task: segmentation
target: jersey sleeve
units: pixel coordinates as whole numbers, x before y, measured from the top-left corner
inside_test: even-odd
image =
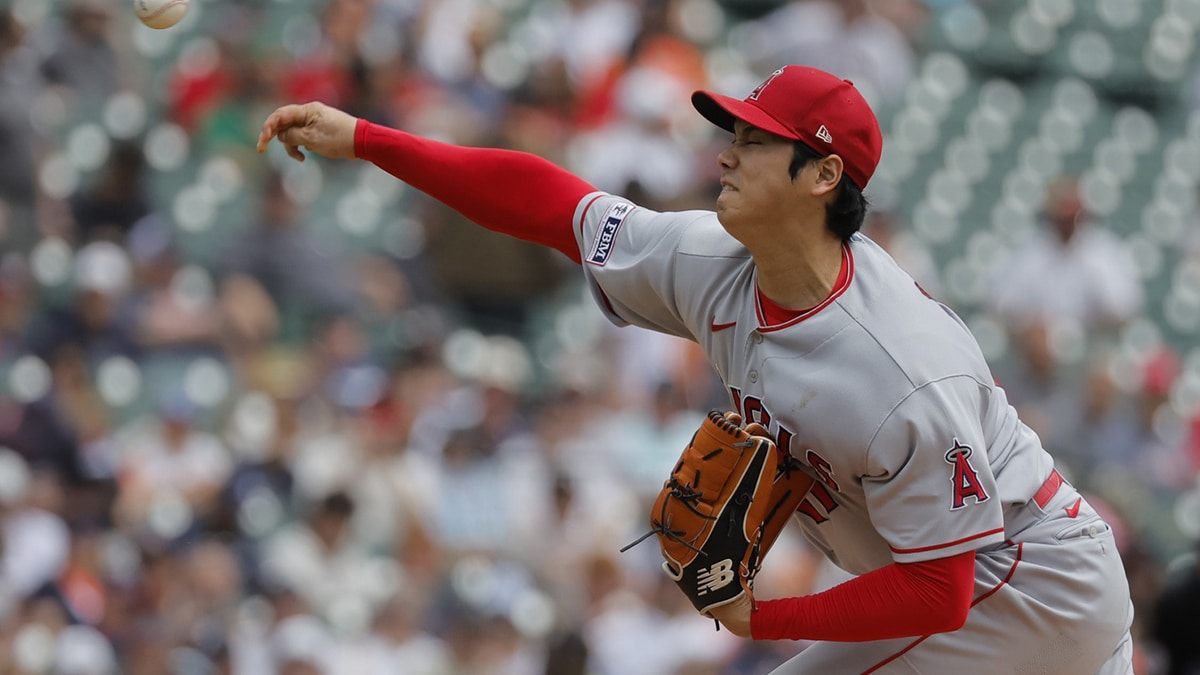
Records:
[[[723,230],[713,213],[703,211],[657,212],[637,206],[621,198],[601,193],[593,193],[582,200],[575,215],[576,232],[584,273],[591,293],[604,314],[616,325],[633,325],[693,340],[717,299],[723,296],[721,284],[727,284],[732,269],[745,264],[749,254]]]
[[[969,376],[959,376],[933,382],[916,389],[893,410],[870,443],[863,486],[872,523],[887,542],[895,562],[908,563],[945,557],[999,543],[1004,540],[1003,507],[988,456],[988,446],[977,411],[984,387]]]

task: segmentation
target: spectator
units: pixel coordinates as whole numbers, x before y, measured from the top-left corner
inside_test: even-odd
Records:
[[[111,5],[103,0],[70,0],[64,18],[63,30],[57,35],[41,65],[47,83],[64,89],[83,105],[94,105],[102,102],[117,91],[121,85],[121,72],[117,54],[111,39],[113,17]]]
[[[453,431],[440,448],[436,488],[437,500],[431,514],[434,520],[429,529],[450,552],[498,551],[519,558],[526,548],[535,543],[548,516],[550,498],[547,469],[538,459],[536,448],[530,446],[526,437],[503,440],[496,433],[503,430],[491,428],[482,421]]]
[[[1161,346],[1146,353],[1139,364],[1138,380],[1128,394],[1123,393],[1114,376],[1112,359],[1106,352],[1085,368],[1082,387],[1074,399],[1055,401],[1054,414],[1059,415],[1053,425],[1056,453],[1071,471],[1074,479],[1087,485],[1117,474],[1130,493],[1175,495],[1191,486],[1198,470],[1189,455],[1187,423],[1175,418],[1170,401],[1171,391],[1181,373],[1180,359],[1172,348]]]
[[[1014,348],[1014,356],[1006,363],[1002,363],[997,369],[997,379],[1003,387],[1010,403],[1017,408],[1026,424],[1043,438],[1047,449],[1057,453],[1063,436],[1071,431],[1068,421],[1078,413],[1078,402],[1081,391],[1077,373],[1065,365],[1049,326],[1045,322],[1032,321],[1025,324],[1010,327]]]
[[[875,106],[896,100],[902,95],[913,76],[915,57],[913,47],[899,28],[876,12],[870,0],[793,0],[755,22],[754,45],[748,45],[754,52],[755,60],[764,63],[797,63],[823,69],[853,81],[867,99]]]
[[[107,458],[109,451],[106,442],[110,427],[105,405],[88,376],[87,362],[82,351],[76,346],[64,345],[48,355],[42,366],[48,370],[48,380],[36,395],[22,400],[0,399],[0,408],[5,414],[4,426],[0,426],[0,444],[17,452],[33,467],[50,470],[69,485],[78,486],[88,480],[99,477],[90,467],[92,462],[88,455],[94,453]]]
[[[1076,402],[1084,388],[1084,355],[1139,313],[1143,301],[1141,282],[1131,256],[1114,234],[1092,219],[1084,209],[1076,179],[1063,176],[1048,185],[1042,226],[1021,243],[991,277],[985,303],[988,310],[1008,329],[1015,346],[1012,361],[997,371],[1011,402],[1022,412],[1027,423],[1044,438],[1051,451],[1074,442],[1069,422],[1079,410]]]
[[[283,175],[270,174],[265,179],[257,218],[246,224],[243,230],[229,242],[222,259],[226,284],[253,284],[261,287],[281,314],[285,328],[291,328],[289,339],[306,339],[310,323],[322,315],[344,313],[354,309],[357,297],[346,259],[332,253],[328,242],[318,242],[305,229],[299,208],[286,191]]]
[[[548,652],[545,675],[585,675],[587,672],[588,650],[586,642],[576,632],[568,632],[555,639],[548,648]]]
[[[338,633],[361,634],[375,612],[398,588],[402,581],[400,571],[392,561],[366,546],[355,534],[351,525],[355,505],[348,495],[339,492],[327,496],[316,504],[297,521],[281,529],[262,543],[259,572],[267,583],[290,589]]]
[[[182,578],[185,591],[180,604],[185,605],[187,612],[181,612],[189,624],[184,627],[191,643],[211,658],[217,658],[228,642],[230,628],[247,587],[243,567],[226,542],[214,537],[205,537],[189,544],[182,552]]]
[[[294,444],[302,426],[300,418],[303,414],[297,401],[284,392],[259,389],[260,382],[248,380],[250,391],[239,398],[224,432],[235,458],[234,468],[222,488],[218,509],[211,522],[214,530],[232,538],[232,545],[248,568],[248,585],[258,589],[267,583],[255,566],[261,543],[281,528],[292,515],[290,505],[307,503],[298,493],[291,465]]]
[[[0,606],[9,609],[48,589],[66,569],[71,545],[70,533],[61,516],[62,494],[57,475],[44,469],[31,470],[24,458],[10,450],[0,448],[0,531],[5,545],[0,555]]]
[[[222,3],[205,9],[218,17],[213,22],[222,26],[222,31],[211,35],[213,42],[182,55],[169,77],[168,102],[169,118],[189,133],[201,153],[208,155],[223,155],[237,158],[247,152],[242,140],[259,109],[278,92],[280,75],[271,73],[281,62],[255,54],[255,34],[264,28],[267,17],[262,7],[247,3]],[[306,92],[310,96],[324,98],[329,92]]]
[[[1115,328],[1137,315],[1143,303],[1143,290],[1132,256],[1117,237],[1085,211],[1077,180],[1062,176],[1047,187],[1043,225],[1015,249],[1007,263],[999,267],[991,282],[987,305],[1006,324],[1021,329],[1037,322],[1044,323],[1051,332],[1062,330],[1061,325],[1076,333]]]
[[[687,167],[696,163],[695,143],[680,143],[680,139],[702,137],[694,116],[674,104],[688,92],[708,85],[702,49],[682,36],[683,6],[671,0],[657,0],[646,4],[642,12],[642,23],[625,60],[613,64],[611,73],[591,91],[582,91],[578,121],[581,128],[567,152],[575,169],[594,184],[615,193],[644,197],[649,206],[700,205],[696,193],[708,176]]]
[[[28,352],[26,341],[28,325],[38,303],[36,285],[24,257],[18,254],[12,253],[0,258],[0,362],[9,362]]]
[[[132,266],[127,252],[114,242],[96,241],[83,246],[74,258],[74,287],[65,304],[45,306],[40,316],[35,316],[27,330],[26,339],[30,349],[45,357],[63,348],[79,349],[90,368],[96,366],[111,356],[137,357],[140,351],[130,315],[129,293],[132,286]]]
[[[155,413],[125,426],[118,431],[116,444],[122,449],[114,471],[120,485],[120,495],[114,507],[116,521],[131,535],[142,537],[153,547],[171,542],[201,524],[215,510],[219,493],[232,472],[233,466],[229,451],[218,438],[200,427],[201,410],[181,391],[169,391],[160,394]]]
[[[234,93],[247,94],[257,68],[255,63],[238,62],[237,48],[228,35],[220,35],[212,50],[198,50],[183,57],[171,73],[168,100],[169,118],[188,132],[206,141],[203,127],[222,116],[220,110],[226,104],[238,105],[228,100]],[[254,23],[249,17],[241,16],[239,9],[230,9],[230,23],[234,25]]]
[[[130,296],[131,314],[136,340],[147,361],[187,354],[204,354],[221,357],[222,347],[235,343],[228,319],[211,286],[211,277],[199,266],[186,266],[167,220],[155,214],[138,220],[126,237],[125,244],[132,262],[134,284]],[[252,306],[238,308],[243,311],[254,311]]]
[[[594,130],[577,135],[571,149],[576,168],[600,187],[618,193],[645,196],[650,205],[665,206],[689,200],[697,188],[698,176],[687,169],[695,160],[693,149],[679,143],[672,135],[672,118],[677,112],[669,106],[687,91],[699,86],[654,67],[638,67],[622,75],[616,85],[614,95],[619,114],[610,122]]]
[[[37,95],[41,82],[31,61],[32,51],[24,43],[24,28],[13,15],[11,9],[0,9],[0,249],[10,247],[21,251],[32,245],[35,233],[34,211],[37,193],[33,127],[29,112],[30,101]]]
[[[69,204],[75,223],[75,229],[80,239],[85,242],[100,240],[121,242],[139,220],[149,215],[150,209],[144,156],[140,145],[123,141],[114,146],[107,161],[92,184],[72,196]]]
[[[654,499],[662,487],[663,476],[668,475],[680,454],[674,449],[687,446],[704,416],[686,405],[682,391],[672,382],[664,382],[655,388],[652,403],[644,409],[636,408],[626,411],[619,425],[626,440],[614,453],[613,462],[642,499]]]
[[[1158,404],[1144,406],[1142,411],[1135,410],[1137,404],[1147,397],[1155,397],[1153,393],[1158,385],[1151,385],[1148,378],[1143,387],[1134,393],[1135,401],[1123,395],[1112,373],[1112,359],[1105,353],[1087,365],[1082,386],[1070,415],[1062,419],[1057,426],[1062,431],[1055,436],[1056,459],[1061,458],[1073,477],[1079,481],[1110,470],[1135,471],[1146,443],[1153,434],[1151,421]]]
[[[464,316],[466,322],[481,332],[521,337],[528,333],[531,310],[539,300],[549,299],[565,277],[557,254],[531,244],[478,228],[455,212],[424,197],[416,209],[428,238],[423,256],[431,266],[430,273],[442,297]],[[500,279],[487,272],[503,266],[515,272]]]
[[[336,638],[322,621],[311,613],[311,609],[300,595],[286,586],[276,586],[270,593],[272,614],[266,638],[261,644],[254,644],[248,640],[240,641],[248,653],[241,658],[247,659],[252,653],[255,661],[243,662],[242,672],[272,672],[281,675],[321,675],[329,670],[335,663],[337,642]]]
[[[443,675],[450,672],[450,660],[443,640],[424,629],[420,624],[424,603],[419,599],[421,594],[418,588],[409,588],[399,593],[382,605],[373,620],[370,633],[359,643],[350,645],[339,655],[338,664],[331,675],[387,675],[401,671],[409,675]]]
[[[1167,663],[1162,675],[1189,675],[1200,671],[1200,645],[1191,629],[1200,619],[1200,546],[1197,546],[1187,560],[1177,569],[1160,596],[1151,620],[1153,640],[1164,649]]]
[[[594,87],[601,86],[607,74],[628,52],[634,38],[638,33],[642,21],[637,5],[623,0],[574,0],[554,8],[550,16],[554,38],[552,54],[563,62],[566,73],[573,89],[583,97]]]
[[[1188,447],[1190,431],[1188,420],[1178,420],[1173,430],[1162,425],[1163,414],[1172,415],[1172,390],[1182,373],[1183,365],[1177,353],[1168,347],[1161,347],[1147,355],[1142,367],[1142,379],[1138,402],[1138,426],[1141,440],[1134,463],[1137,471],[1149,485],[1156,489],[1165,488],[1174,493],[1186,490],[1193,485],[1200,467],[1195,462]]]

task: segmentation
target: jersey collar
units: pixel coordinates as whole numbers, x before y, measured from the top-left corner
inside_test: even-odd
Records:
[[[819,312],[837,299],[849,286],[853,276],[853,256],[848,245],[842,244],[842,265],[833,289],[822,302],[810,308],[799,310],[788,309],[773,302],[763,294],[755,283],[755,308],[760,332],[772,332],[794,325]]]

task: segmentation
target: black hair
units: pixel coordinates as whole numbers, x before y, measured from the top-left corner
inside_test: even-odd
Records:
[[[847,175],[843,172],[834,200],[826,205],[827,226],[841,241],[845,242],[862,227],[869,204],[860,187]],[[793,157],[788,170],[793,181],[803,168],[825,157],[801,141],[794,141],[793,146]]]

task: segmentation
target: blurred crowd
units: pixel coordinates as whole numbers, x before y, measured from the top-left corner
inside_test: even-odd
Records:
[[[643,533],[649,500],[706,411],[729,403],[697,349],[686,342],[607,324],[591,305],[572,264],[559,254],[483,231],[370,167],[253,153],[259,123],[278,104],[317,99],[374,121],[450,141],[532,151],[653,209],[707,208],[713,196],[720,138],[687,104],[695,87],[747,92],[782,62],[808,63],[853,79],[882,112],[902,102],[940,15],[970,2],[922,0],[194,0],[185,23],[157,34],[137,25],[127,4],[96,0],[0,0],[0,673],[74,675],[373,675],[763,674],[806,645],[741,641],[700,618],[661,572],[653,544],[617,551]],[[1200,662],[1192,631],[1200,614],[1196,546],[1200,539],[1200,421],[1170,402],[1188,356],[1148,338],[1134,359],[1117,348],[1138,337],[1145,299],[1130,251],[1084,208],[1076,181],[1066,177],[1045,188],[1044,224],[997,269],[986,305],[1011,347],[996,376],[1063,466],[1117,525],[1138,611],[1139,675],[1195,672]],[[869,194],[877,207],[866,226],[934,296],[950,284],[891,196]],[[757,585],[762,597],[813,592],[839,577],[795,535],[781,539]],[[355,246],[347,232],[378,227],[381,245]]]

